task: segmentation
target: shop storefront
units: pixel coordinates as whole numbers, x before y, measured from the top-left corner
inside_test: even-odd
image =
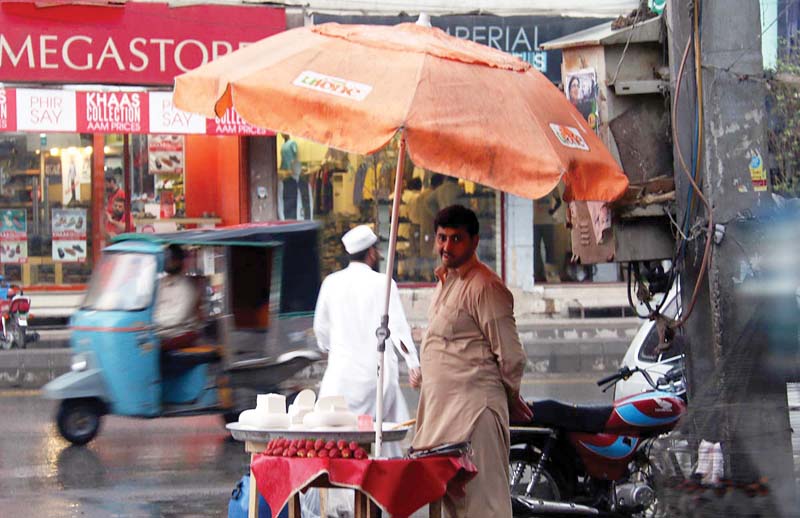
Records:
[[[556,282],[617,281],[618,275],[615,265],[577,266],[571,263],[572,258],[569,230],[566,226],[566,203],[562,202],[557,190],[545,199],[532,203],[528,200],[519,200],[483,186],[445,177],[411,166],[406,172],[404,201],[401,212],[396,279],[404,283],[428,283],[434,280],[432,270],[436,263],[432,247],[432,220],[439,208],[455,202],[471,207],[478,216],[481,228],[481,245],[478,253],[482,260],[499,272],[509,269],[506,280],[517,287],[528,288],[534,283]],[[298,155],[302,170],[301,181],[310,184],[319,203],[312,216],[324,222],[326,240],[323,269],[328,273],[344,261],[337,237],[356,222],[373,222],[382,238],[388,239],[391,174],[375,174],[379,171],[394,170],[392,150],[370,157],[358,157],[328,153],[326,149],[300,142]],[[431,24],[450,34],[511,53],[530,63],[557,85],[561,83],[561,52],[540,50],[539,43],[604,23],[604,19],[551,16],[510,16],[463,15],[431,17]],[[389,25],[416,21],[416,17],[372,16],[340,16],[315,14],[312,21],[316,24],[328,22]],[[335,201],[329,208],[323,202],[329,198]],[[283,169],[279,174],[288,175]]]
[[[268,133],[242,121],[234,111],[214,120],[183,113],[171,106],[171,87],[175,76],[240,47],[285,29],[285,11],[261,6],[194,5],[180,8],[158,3],[91,5],[6,1],[0,3],[0,271],[7,279],[29,285],[80,285],[88,279],[95,256],[109,237],[122,230],[153,231],[250,221],[249,193],[252,168],[250,146]]]
[[[390,217],[397,160],[397,141],[372,155],[366,156],[347,153],[286,135],[278,135],[278,219],[312,219],[322,223],[322,270],[324,276],[346,265],[347,258],[340,241],[341,236],[353,226],[364,223],[371,224],[381,239],[381,246],[386,257],[390,230]],[[496,237],[499,198],[494,191],[477,184],[445,176],[417,167],[407,159],[403,178],[404,190],[400,212],[395,279],[404,284],[434,282],[434,269],[438,262],[434,254],[433,219],[440,209],[456,203],[471,207],[479,217],[481,238],[478,253],[484,262],[495,268],[498,258]]]

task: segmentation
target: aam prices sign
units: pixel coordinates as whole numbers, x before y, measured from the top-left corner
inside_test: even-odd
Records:
[[[285,15],[283,10],[261,6],[236,6],[204,5],[172,8],[166,4],[129,2],[119,6],[59,5],[40,8],[33,2],[1,2],[0,7],[0,81],[13,82],[103,83],[118,84],[172,84],[174,77],[248,44],[285,30]]]
[[[77,101],[78,121],[78,131],[84,133],[139,133],[146,132],[148,127],[148,111],[147,104],[148,96],[146,92],[79,92]]]

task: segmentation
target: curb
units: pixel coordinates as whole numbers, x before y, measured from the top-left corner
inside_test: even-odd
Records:
[[[561,338],[542,340],[523,339],[523,345],[528,355],[527,373],[541,374],[588,373],[606,372],[618,368],[621,360],[630,342],[627,338],[611,337],[607,338]],[[0,351],[0,389],[38,389],[51,380],[69,371],[72,352],[68,347]],[[320,377],[324,369],[319,363],[314,370]],[[405,373],[405,364],[401,362],[401,374]]]
[[[59,348],[55,349],[32,349],[0,351],[0,389],[14,388],[29,389],[36,389],[40,388],[49,381],[70,370],[71,349],[66,348]]]

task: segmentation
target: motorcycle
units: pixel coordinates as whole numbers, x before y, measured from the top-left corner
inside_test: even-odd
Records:
[[[31,303],[30,297],[25,296],[21,287],[6,284],[2,284],[2,277],[0,277],[0,349],[25,348],[28,343],[38,339],[38,333],[28,333],[28,322]]]
[[[686,411],[686,394],[683,367],[678,364],[655,382],[646,369],[624,367],[614,374],[599,380],[597,384],[607,390],[617,382],[639,372],[653,389],[617,400],[611,406],[581,406],[546,400],[528,403],[534,415],[530,423],[511,426],[510,485],[514,517],[554,516],[664,516],[663,506],[659,507],[656,491],[670,473],[679,468],[675,458],[663,455],[669,452],[658,445],[658,440],[675,428]]]

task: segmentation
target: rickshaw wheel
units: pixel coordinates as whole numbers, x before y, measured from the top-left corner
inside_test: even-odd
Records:
[[[60,434],[71,443],[77,445],[84,445],[93,439],[99,431],[102,414],[102,406],[99,401],[92,399],[69,399],[61,402],[57,415],[57,424]]]

